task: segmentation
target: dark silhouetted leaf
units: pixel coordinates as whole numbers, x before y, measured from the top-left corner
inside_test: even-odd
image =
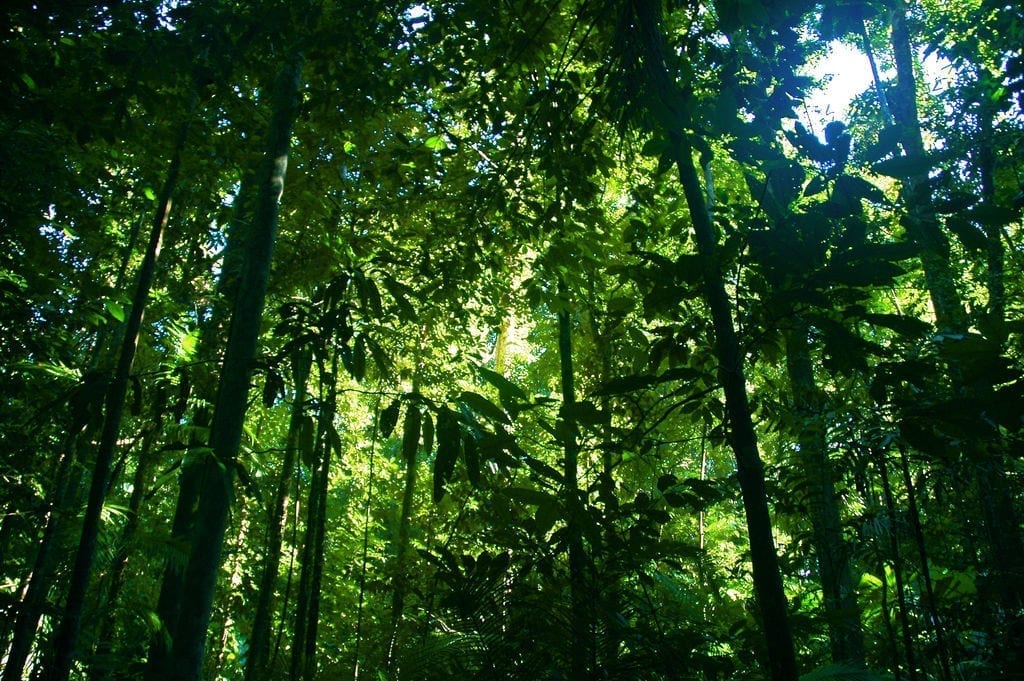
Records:
[[[297,443],[301,459],[304,465],[308,467],[312,467],[314,454],[315,440],[315,423],[311,416],[307,415],[302,417],[302,419],[299,424]]]
[[[398,312],[398,318],[404,321],[411,322],[416,321],[417,315],[416,310],[409,301],[409,297],[412,293],[410,289],[393,278],[389,275],[384,275],[382,279],[382,283],[395,302]]]
[[[974,224],[964,218],[957,216],[951,216],[946,221],[946,227],[957,236],[964,247],[970,251],[980,252],[984,251],[987,245],[987,238],[984,232]]]
[[[500,374],[481,365],[478,370],[482,378],[493,386],[498,389],[502,403],[507,405],[514,399],[525,403],[529,398],[525,391],[520,388]]]
[[[491,420],[500,422],[511,426],[511,421],[508,416],[504,411],[481,395],[468,391],[464,391],[458,399],[474,412]]]
[[[594,404],[586,401],[582,401],[563,405],[561,411],[563,418],[584,425],[597,426],[606,423],[610,420],[610,414],[603,412]]]
[[[446,408],[442,408],[437,415],[437,452],[434,460],[433,479],[433,498],[435,503],[439,502],[444,496],[447,483],[452,476],[461,448],[461,438],[460,429],[455,415]]]
[[[407,462],[415,459],[419,446],[422,413],[414,405],[410,405],[407,409],[405,418],[403,423],[402,452],[404,458]]]
[[[938,159],[927,156],[913,157],[900,156],[876,163],[872,168],[876,173],[897,178],[908,178],[927,174],[938,163]]]
[[[390,437],[398,421],[401,406],[400,401],[396,399],[380,413],[379,422],[379,428],[381,435],[385,438]]]
[[[931,324],[918,318],[895,314],[866,314],[862,317],[870,323],[888,328],[900,334],[915,338],[920,337],[930,332],[932,328]]]

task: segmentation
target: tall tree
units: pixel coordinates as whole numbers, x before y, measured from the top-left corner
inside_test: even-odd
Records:
[[[729,441],[735,455],[739,481],[745,510],[756,594],[761,613],[772,679],[793,681],[799,677],[779,563],[773,537],[764,474],[749,404],[742,355],[737,337],[714,229],[694,161],[694,123],[687,114],[692,109],[683,89],[670,71],[660,3],[647,0],[633,0],[624,4],[618,27],[621,52],[617,57],[626,70],[625,78],[636,78],[642,85],[637,94],[639,104],[656,123],[658,132],[668,143],[668,156],[676,167],[689,211],[698,253],[704,261],[703,288],[706,302],[710,309],[715,337],[715,352],[718,362],[718,377],[725,395]]]
[[[211,426],[210,442],[212,451],[202,462],[201,490],[188,565],[185,572],[180,615],[173,637],[172,660],[164,675],[169,679],[200,679],[202,672],[206,637],[234,483],[235,469],[248,401],[249,379],[253,371],[274,247],[280,201],[284,186],[292,131],[298,112],[304,56],[300,48],[293,44],[284,56],[272,90],[272,114],[267,133],[267,143],[260,172],[257,205],[247,239],[245,264],[233,308],[231,326]]]

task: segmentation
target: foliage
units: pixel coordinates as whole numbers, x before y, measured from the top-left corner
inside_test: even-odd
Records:
[[[198,471],[221,464],[210,438],[239,287],[252,270],[261,160],[273,127],[275,78],[286,58],[304,58],[264,309],[254,329],[255,356],[243,387],[244,427],[225,497],[230,506],[204,656],[208,678],[768,679],[770,650],[754,590],[741,475],[731,452],[738,426],[727,400],[711,278],[719,272],[744,374],[801,679],[1008,678],[1024,672],[1021,501],[1024,383],[1020,223],[1024,92],[1020,9],[998,2],[642,2],[638,0],[240,3],[135,1],[119,3],[8,2],[0,28],[0,379],[5,389],[0,414],[0,630],[7,680],[50,675],[102,433],[147,239],[183,129],[179,171],[119,419],[71,678],[171,678],[153,660],[174,635],[172,591],[193,554]],[[853,100],[847,121],[813,120],[801,103],[820,87],[803,69],[833,39],[872,49],[880,81]],[[693,199],[671,171],[692,160],[715,248],[702,251]],[[842,659],[835,641],[842,621],[862,634],[859,659]],[[897,61],[901,25],[913,50],[910,76]],[[662,63],[651,57],[652,26],[665,38]],[[850,588],[830,584],[830,560],[843,567]],[[267,636],[255,635],[258,602],[266,602]]]

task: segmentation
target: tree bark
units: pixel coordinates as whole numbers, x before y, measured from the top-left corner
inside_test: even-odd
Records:
[[[57,553],[62,535],[66,532],[64,514],[74,506],[68,500],[78,485],[72,471],[77,454],[77,444],[81,433],[74,433],[67,436],[65,451],[58,464],[52,493],[47,504],[49,511],[25,591],[14,620],[10,648],[7,652],[2,677],[3,681],[20,681],[22,676],[43,611],[47,595],[54,582],[53,576],[59,562]]]
[[[257,208],[247,241],[245,267],[234,303],[231,326],[218,388],[210,439],[212,452],[201,463],[201,490],[195,530],[184,582],[181,610],[175,631],[171,659],[164,675],[167,679],[198,681],[202,674],[206,637],[229,510],[232,498],[235,468],[248,402],[249,384],[255,357],[275,241],[280,198],[283,191],[291,136],[298,109],[303,57],[299,51],[285,56],[273,90],[273,112],[269,130],[267,147],[261,168]]]
[[[750,544],[754,586],[767,644],[768,663],[773,681],[796,681],[799,676],[787,609],[787,604],[773,536],[763,468],[747,394],[742,355],[732,316],[732,308],[726,288],[714,226],[708,211],[689,140],[684,132],[689,126],[685,94],[669,72],[666,43],[661,20],[661,8],[657,0],[632,0],[631,39],[637,42],[643,57],[649,112],[658,122],[669,143],[668,153],[676,166],[691,219],[698,253],[704,265],[703,287],[705,300],[710,309],[715,337],[715,353],[718,363],[718,377],[724,391],[729,441],[735,457]],[[650,98],[658,98],[660,106],[651,107]]]
[[[563,411],[561,415],[563,444],[563,465],[566,526],[569,544],[568,548],[571,640],[570,660],[571,666],[569,678],[579,681],[585,681],[591,677],[591,664],[594,655],[585,570],[586,558],[579,521],[579,516],[583,511],[578,478],[578,463],[580,448],[578,438],[578,426],[571,412],[576,403],[575,390],[575,377],[572,353],[572,321],[568,308],[558,312],[559,354]],[[568,294],[564,283],[560,282],[559,291],[565,299],[561,302],[568,307]]]
[[[707,212],[690,146],[682,135],[671,133],[676,164],[691,216],[698,253],[705,260],[704,295],[710,308],[715,336],[715,353],[719,363],[718,376],[725,396],[729,441],[735,456],[750,545],[754,585],[768,648],[768,659],[773,681],[797,681],[798,673],[783,584],[774,541],[763,468],[747,395],[742,356],[732,317],[732,312],[721,269],[713,225]]]
[[[265,677],[265,670],[269,649],[273,597],[279,569],[282,543],[284,513],[295,472],[295,456],[299,426],[301,422],[306,401],[306,393],[311,363],[309,347],[304,347],[296,352],[293,362],[293,373],[295,393],[291,411],[286,447],[273,504],[270,510],[266,555],[253,622],[245,673],[245,681],[258,681]]]
[[[139,271],[131,309],[126,320],[119,357],[105,398],[105,415],[91,480],[89,496],[63,617],[55,639],[55,654],[43,676],[50,681],[64,681],[68,678],[77,647],[86,593],[91,575],[103,504],[106,496],[110,466],[117,444],[124,405],[145,309],[156,274],[156,265],[180,171],[181,160],[198,94],[193,92],[186,119],[180,128],[151,228],[146,251]]]
[[[786,352],[787,372],[799,422],[798,457],[802,471],[806,477],[815,552],[817,560],[833,661],[863,667],[865,663],[864,640],[849,562],[850,548],[843,537],[842,524],[835,487],[833,467],[828,455],[825,424],[823,419],[824,399],[816,384],[808,340],[809,326],[798,314],[792,317],[792,327],[786,331]]]
[[[990,562],[999,572],[999,581],[1010,586],[999,589],[1001,605],[1007,612],[1017,611],[1024,600],[1024,548],[1018,516],[1007,478],[1002,439],[998,429],[991,428],[988,443],[977,439],[967,443],[968,454],[980,492],[979,504],[985,524]],[[965,334],[969,331],[968,318],[956,287],[956,279],[949,262],[949,246],[936,218],[927,171],[923,171],[907,180],[903,191],[908,210],[905,222],[908,234],[921,247],[921,259],[927,285],[935,311],[937,328],[940,333]],[[891,39],[898,78],[894,112],[907,155],[912,158],[925,158],[925,148],[917,109],[913,51],[907,20],[907,7],[904,0],[900,0],[893,11]],[[991,393],[992,385],[976,386],[967,385],[958,367],[953,365],[952,385],[955,392],[969,400]],[[989,263],[990,275],[997,274],[1001,267],[996,248],[990,242]],[[990,281],[990,295],[995,294],[993,301],[1000,305],[1002,293],[996,281]],[[986,424],[985,414],[977,413],[979,423]]]
[[[408,587],[407,556],[410,540],[410,535],[418,461],[417,456],[419,435],[421,428],[421,416],[416,405],[411,403],[407,407],[403,435],[403,452],[406,464],[405,479],[396,556],[397,567],[391,607],[390,634],[385,653],[384,666],[388,673],[389,678],[395,678],[394,665],[397,654],[401,621],[404,610],[405,595]],[[414,380],[414,393],[416,389]]]
[[[108,660],[103,659],[113,651],[117,617],[115,608],[125,581],[124,577],[129,559],[130,549],[141,522],[140,512],[152,461],[152,451],[156,437],[160,431],[161,414],[156,414],[153,422],[143,439],[132,483],[132,492],[129,499],[127,520],[120,534],[117,552],[111,565],[105,600],[103,604],[106,610],[100,628],[95,654],[93,678],[99,680],[110,677],[111,666]]]

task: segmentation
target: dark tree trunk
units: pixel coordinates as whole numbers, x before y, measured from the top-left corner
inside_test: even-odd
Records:
[[[265,677],[265,668],[268,657],[274,594],[280,563],[284,513],[296,471],[295,456],[299,426],[303,418],[311,360],[308,346],[296,351],[293,363],[295,394],[291,412],[285,453],[273,503],[269,513],[269,525],[264,567],[255,611],[245,672],[245,681],[257,681]]]
[[[798,458],[802,472],[806,477],[814,544],[823,596],[825,614],[828,624],[833,662],[864,666],[864,644],[857,602],[849,565],[850,548],[844,539],[832,464],[827,449],[824,399],[816,384],[808,340],[809,326],[800,316],[792,317],[792,327],[786,331],[786,357],[789,380],[799,422]]]
[[[12,628],[12,637],[2,676],[3,681],[20,681],[22,676],[43,611],[47,595],[54,581],[53,576],[59,562],[58,552],[61,536],[66,533],[64,514],[73,507],[68,500],[76,496],[74,489],[78,487],[73,471],[79,437],[79,432],[68,435],[64,453],[57,465],[53,490],[47,503],[48,513],[24,596],[19,604]]]
[[[999,590],[1003,611],[1013,612],[1019,609],[1024,599],[1024,548],[1018,516],[1007,478],[1002,439],[997,429],[992,428],[988,437],[992,442],[971,441],[967,443],[968,454],[981,495],[979,501],[985,525],[990,564],[997,568],[1001,582],[1011,586]],[[949,245],[937,221],[927,170],[907,180],[903,192],[908,211],[905,222],[908,233],[921,248],[921,260],[936,316],[936,325],[941,333],[967,334],[969,328],[968,319],[956,286],[958,276],[953,273],[949,257]],[[907,156],[920,159],[926,155],[917,107],[913,52],[905,2],[900,0],[893,11],[891,39],[898,79],[894,112]],[[1000,310],[1002,305],[1000,235],[989,233],[989,249],[990,301]],[[970,385],[964,379],[960,367],[953,365],[952,380],[954,390],[969,401],[990,396],[992,385]],[[984,429],[989,419],[979,412],[977,416]]]
[[[161,583],[156,612],[160,625],[150,644],[145,675],[146,681],[155,681],[165,676],[173,641],[172,636],[177,626],[181,603],[181,596],[184,580],[184,572],[179,560],[172,559],[167,561]],[[176,546],[188,546],[194,529],[195,511],[200,492],[201,474],[200,462],[188,461],[187,457],[182,459],[178,493],[171,531],[171,543]]]
[[[773,536],[763,468],[747,394],[742,355],[732,316],[732,307],[726,288],[714,226],[707,208],[690,142],[684,131],[690,127],[684,93],[668,70],[669,57],[662,25],[660,4],[655,0],[632,0],[629,6],[633,14],[626,23],[642,57],[649,112],[657,121],[669,144],[669,152],[677,170],[691,218],[698,253],[704,262],[703,290],[712,318],[719,380],[724,391],[729,441],[735,457],[750,544],[754,586],[767,644],[768,663],[773,681],[796,681],[799,675],[789,621],[787,604]],[[653,107],[649,98],[659,98]]]
[[[118,544],[118,549],[110,568],[110,575],[107,581],[107,593],[103,605],[106,610],[99,633],[95,654],[93,679],[108,679],[111,670],[110,661],[106,659],[114,649],[114,636],[116,628],[116,606],[125,581],[124,576],[128,564],[131,547],[141,522],[140,512],[148,480],[152,459],[152,450],[156,437],[160,431],[160,414],[157,414],[154,421],[144,436],[132,482],[132,491],[128,505],[127,521],[121,532]]]
[[[676,163],[693,224],[698,253],[705,261],[704,294],[710,308],[715,336],[715,352],[719,364],[718,377],[724,391],[730,444],[735,456],[750,545],[754,584],[768,650],[769,664],[773,681],[797,681],[798,673],[781,573],[774,542],[764,474],[747,394],[743,360],[733,322],[731,306],[725,286],[712,224],[706,209],[691,147],[679,133],[672,133]]]
[[[594,655],[585,571],[586,559],[580,526],[579,517],[584,511],[578,482],[578,463],[580,448],[578,440],[578,427],[572,413],[575,403],[575,377],[572,353],[572,322],[570,313],[566,308],[558,313],[559,351],[563,412],[560,416],[564,425],[563,432],[563,480],[566,508],[566,527],[568,534],[568,545],[571,644],[570,657],[571,668],[569,677],[576,681],[585,681],[591,678],[591,666]],[[561,304],[569,305],[565,284],[560,282],[559,289],[564,299]]]
[[[159,199],[143,261],[140,267],[131,309],[125,324],[119,357],[106,395],[103,427],[93,469],[88,501],[84,517],[80,540],[71,576],[64,614],[55,639],[55,653],[44,675],[49,681],[63,681],[69,677],[71,666],[76,653],[86,593],[91,575],[103,505],[106,495],[111,464],[120,432],[120,424],[144,313],[156,272],[156,265],[180,170],[182,155],[190,126],[197,96],[193,93],[186,120],[182,125],[175,144],[167,175]]]
[[[171,659],[164,675],[168,679],[198,681],[202,674],[206,638],[229,510],[233,494],[235,468],[248,402],[249,384],[256,353],[275,240],[280,197],[283,191],[292,129],[297,115],[303,58],[299,52],[285,56],[273,90],[273,110],[266,151],[260,171],[257,207],[247,240],[245,266],[234,303],[231,326],[218,388],[210,439],[212,453],[201,462],[200,498],[190,556],[185,572],[180,613],[174,635]]]
[[[903,578],[902,565],[898,534],[895,502],[890,481],[884,452],[876,452],[876,463],[882,484],[889,523],[888,533],[891,568],[894,574],[898,611],[900,619],[902,641],[906,658],[908,675],[911,681],[917,681],[919,677],[910,622],[909,610]],[[883,570],[882,578],[884,589],[886,586],[886,576]],[[896,659],[892,663],[897,664]]]
[[[411,522],[417,477],[418,460],[417,456],[422,417],[417,405],[410,403],[407,408],[403,429],[403,453],[406,463],[404,488],[396,556],[397,568],[392,597],[389,641],[385,653],[384,667],[388,672],[390,678],[394,678],[394,665],[398,652],[400,628],[408,585],[407,564],[407,555],[410,539]]]
[[[325,436],[323,440],[321,466],[317,488],[317,511],[313,526],[312,567],[310,578],[309,601],[303,667],[303,678],[307,681],[312,681],[317,671],[316,652],[322,578],[325,559],[325,547],[327,516],[327,505],[330,475],[330,467],[333,447],[332,440],[327,434],[329,430],[334,428],[337,396],[337,352],[333,358],[333,364],[324,419]]]
[[[316,620],[319,614],[319,586],[322,569],[322,534],[325,530],[326,521],[325,508],[330,461],[331,447],[327,431],[333,427],[336,395],[335,374],[326,372],[321,364],[320,371],[320,395],[321,401],[308,496],[306,525],[301,556],[301,568],[291,655],[290,678],[296,681],[307,677],[315,667]]]

